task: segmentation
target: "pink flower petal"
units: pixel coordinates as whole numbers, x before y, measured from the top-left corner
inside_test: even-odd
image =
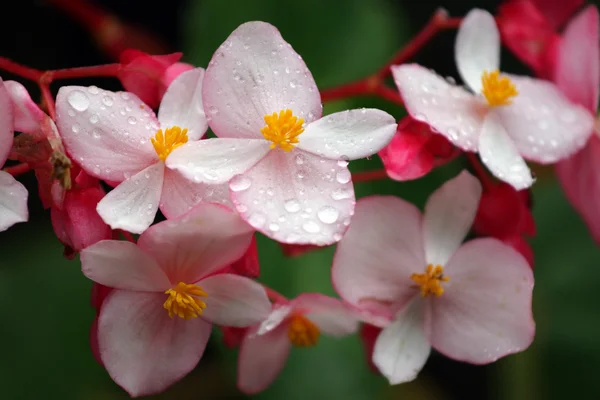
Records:
[[[554,28],[558,29],[563,23],[567,21],[574,11],[584,4],[585,0],[565,0],[561,1],[551,0],[532,0],[535,6],[539,8],[544,14]]]
[[[412,287],[411,274],[426,267],[421,231],[422,215],[416,207],[396,197],[388,196],[371,196],[358,201],[355,214],[349,229],[337,246],[332,268],[332,282],[338,294],[347,302],[362,309],[371,307],[373,303],[380,303],[387,307],[392,306],[400,307],[417,293]]]
[[[237,385],[240,390],[247,394],[255,394],[267,388],[276,378],[278,374],[282,371],[291,349],[291,344],[287,334],[287,326],[283,326],[263,335],[257,335],[255,330],[250,330],[242,342],[240,349],[238,364],[238,372]]]
[[[303,293],[291,302],[292,306],[304,313],[305,316],[318,326],[321,331],[332,336],[344,336],[356,332],[358,328],[358,315],[355,311],[338,299],[337,299],[317,293]]]
[[[26,188],[11,175],[4,171],[0,171],[0,232],[7,229],[16,223],[28,221],[28,210],[27,205],[28,193]],[[0,108],[0,113],[4,112]]]
[[[14,137],[14,132],[13,128],[15,119],[15,113],[9,91],[0,77],[0,168],[4,165],[12,146]]]
[[[164,173],[165,168],[163,162],[156,162],[120,184],[110,192],[98,203],[97,210],[102,219],[113,229],[122,229],[134,233],[141,233],[151,225],[155,218],[162,192]]]
[[[206,71],[203,92],[203,99],[210,126],[218,137],[263,138],[260,131],[265,125],[264,116],[286,109],[291,109],[296,117],[303,118],[306,125],[321,117],[322,109],[319,92],[312,76],[302,59],[282,37],[276,27],[264,22],[254,21],[240,25],[216,51]]]
[[[111,288],[139,291],[154,291],[163,292],[172,286],[164,272],[153,258],[133,243],[125,241],[105,240],[89,246],[81,251],[82,272],[87,277],[95,282]]]
[[[262,160],[246,173],[230,182],[232,200],[240,214],[249,224],[266,235],[278,241],[285,243],[327,245],[338,241],[347,228],[355,204],[351,175],[346,166],[347,162],[328,160],[297,149],[289,153],[277,149],[272,151]]]
[[[482,75],[484,71],[491,72],[500,68],[500,35],[493,16],[486,11],[479,9],[474,9],[466,15],[461,24],[457,34],[455,45],[455,59],[458,70],[464,82],[476,93],[480,93],[482,89]]]
[[[206,320],[219,325],[235,327],[246,327],[259,323],[269,316],[271,309],[271,304],[262,285],[248,278],[230,274],[217,274],[201,280],[197,283],[209,296],[203,299],[207,305],[201,317]]]
[[[397,127],[394,117],[383,111],[375,109],[363,109],[359,110],[350,110],[332,114],[306,125],[305,131],[299,137],[298,148],[326,158],[338,160],[339,159],[351,160],[363,158],[372,155],[387,145],[393,137]]]
[[[146,253],[151,254],[168,276],[173,285],[182,282],[189,284],[196,282],[202,278],[230,264],[240,258],[244,254],[251,242],[253,234],[251,227],[241,220],[237,214],[223,206],[207,203],[200,203],[187,213],[177,218],[158,223],[147,230],[138,238],[138,244]]]
[[[509,76],[520,93],[514,99],[511,105],[497,108],[493,111],[499,116],[502,125],[516,146],[520,154],[527,159],[546,164],[554,163],[571,155],[583,147],[593,131],[594,119],[588,110],[571,102],[550,82],[527,77]]]
[[[67,85],[59,90],[56,100],[57,123],[61,137],[68,151],[87,173],[98,178],[116,182],[120,182],[144,169],[158,160],[156,153],[150,140],[158,129],[158,124],[152,110],[134,95],[126,92],[115,93],[93,87],[87,88]]]
[[[373,361],[379,370],[389,381],[393,385],[408,382],[414,380],[425,364],[429,356],[431,348],[425,335],[424,327],[424,302],[418,298],[406,306],[395,318],[393,323],[382,330],[376,340],[373,352]]]
[[[517,251],[495,239],[476,239],[461,247],[449,261],[443,273],[451,279],[443,285],[445,290],[442,296],[431,300],[428,319],[430,324],[429,337],[434,348],[451,358],[477,364],[492,362],[503,356],[524,350],[531,344],[535,330],[531,307],[533,283],[533,274],[526,260]]]
[[[445,183],[430,196],[425,207],[423,227],[423,239],[426,257],[426,264],[439,265],[443,266],[459,247],[470,230],[476,214],[481,196],[482,188],[478,180],[467,171],[463,171],[459,175]]]
[[[515,189],[519,190],[527,188],[531,186],[535,180],[532,176],[529,168],[520,154],[514,142],[500,121],[499,117],[495,113],[499,110],[494,110],[494,113],[489,113],[484,122],[479,142],[479,152],[483,162],[493,175],[499,179],[512,185]]]
[[[183,377],[195,367],[201,358],[210,335],[211,325],[200,318],[186,320],[176,317],[170,320],[167,311],[162,307],[167,295],[156,293],[147,293],[124,291],[116,291],[106,299],[100,314],[98,338],[101,357],[104,365],[113,380],[134,397],[159,393]]]
[[[263,335],[279,327],[295,309],[288,303],[284,304],[274,304],[271,312],[265,320],[257,327],[256,332],[257,335]]]
[[[216,138],[190,142],[174,150],[166,160],[167,167],[178,171],[188,179],[198,183],[217,184],[226,183],[236,175],[245,173],[269,152],[269,142],[265,140],[247,139]]]
[[[162,128],[165,129],[174,126],[178,126],[183,129],[188,129],[187,133],[189,140],[197,140],[201,138],[207,130],[208,126],[205,113],[202,102],[202,84],[205,70],[201,68],[197,68],[192,70],[184,72],[175,79],[168,88],[163,97],[158,114],[158,119]]]
[[[488,106],[480,99],[461,88],[451,84],[428,69],[415,64],[405,64],[398,66],[393,66],[392,71],[395,82],[404,100],[407,111],[415,119],[429,124],[456,146],[467,151],[476,151],[478,138],[484,115]]]
[[[14,129],[19,132],[29,133],[33,133],[40,130],[42,121],[46,115],[31,98],[24,86],[20,83],[15,81],[5,81],[4,85],[8,91],[12,101],[14,113]]]

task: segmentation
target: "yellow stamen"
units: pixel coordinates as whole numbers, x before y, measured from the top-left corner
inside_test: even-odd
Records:
[[[198,297],[207,297],[208,295],[200,286],[179,282],[175,287],[167,290],[165,294],[169,295],[168,299],[164,302],[163,307],[168,311],[170,319],[175,315],[186,320],[192,319],[202,315],[203,311],[206,307],[206,303],[199,299]]]
[[[419,274],[413,273],[410,278],[413,280],[420,286],[421,294],[423,297],[427,296],[431,293],[439,297],[444,293],[444,289],[441,285],[441,282],[445,282],[449,281],[449,277],[443,275],[443,267],[439,265],[434,267],[431,263],[426,267],[426,272],[423,274]]]
[[[297,314],[292,317],[289,323],[288,332],[288,337],[293,345],[300,347],[309,347],[317,344],[320,334],[319,328],[314,323],[304,316]]]
[[[508,105],[512,103],[512,97],[519,95],[515,85],[508,77],[500,76],[500,72],[497,70],[490,72],[486,71],[483,72],[482,79],[482,93],[485,97],[489,106],[493,107],[497,106]]]
[[[272,142],[270,148],[273,149],[279,146],[285,151],[287,152],[291,151],[298,142],[298,136],[305,130],[302,126],[304,122],[303,118],[294,117],[292,110],[287,109],[279,111],[279,114],[275,112],[270,115],[265,115],[264,119],[266,126],[261,129],[261,132],[266,139]]]
[[[157,154],[162,161],[165,161],[169,154],[175,149],[188,142],[187,128],[182,129],[177,126],[172,126],[174,127],[166,128],[164,134],[163,133],[162,129],[159,129],[156,134],[151,140]]]

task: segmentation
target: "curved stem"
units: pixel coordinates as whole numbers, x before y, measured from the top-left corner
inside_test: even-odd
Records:
[[[22,163],[13,166],[4,168],[3,171],[8,173],[15,177],[25,173],[31,170],[32,169],[30,165],[26,163]]]

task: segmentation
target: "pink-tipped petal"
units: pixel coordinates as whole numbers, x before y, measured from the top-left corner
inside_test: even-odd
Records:
[[[301,312],[314,323],[315,323],[322,332],[332,336],[344,336],[356,332],[358,328],[358,313],[338,299],[317,293],[305,293],[300,295],[292,301],[291,305]]]
[[[134,397],[159,393],[182,378],[194,368],[201,358],[210,335],[211,325],[200,318],[185,320],[178,317],[170,318],[163,306],[167,296],[161,293],[148,293],[124,291],[119,290],[110,295],[105,301],[99,317],[98,330],[98,338],[100,354],[104,365],[113,380]]]
[[[479,143],[479,151],[482,161],[494,176],[501,180],[510,184],[517,190],[525,189],[531,186],[535,180],[532,176],[531,172],[525,161],[521,155],[512,138],[508,135],[506,130],[495,113],[490,113],[486,118],[483,125]]]
[[[396,120],[386,112],[375,109],[363,109],[359,110],[349,110],[332,114],[318,120],[306,126],[305,130],[299,137],[298,148],[326,158],[338,160],[338,159],[351,160],[367,157],[377,152],[387,145],[393,137],[397,127]]]
[[[215,184],[222,184],[227,182],[236,175],[245,173],[268,153],[270,144],[267,140],[253,139],[216,138],[190,142],[174,150],[166,160],[167,167],[178,171],[188,179],[198,183]]]
[[[120,182],[144,169],[158,160],[156,153],[150,140],[159,128],[157,121],[152,110],[133,94],[125,92],[116,93],[93,87],[64,86],[59,90],[56,100],[57,125],[62,139],[69,153],[74,159],[90,175],[109,181]]]
[[[177,218],[161,222],[149,228],[138,239],[138,245],[146,252],[154,257],[174,285],[180,282],[193,283],[240,258],[244,254],[251,242],[253,234],[251,227],[241,220],[237,214],[226,207],[208,203],[200,203],[187,213]]]
[[[283,368],[290,352],[291,348],[291,344],[287,334],[286,326],[282,326],[264,335],[257,335],[255,329],[248,332],[241,344],[238,363],[238,370],[237,385],[240,390],[247,394],[255,394],[267,388],[276,378]]]
[[[4,171],[0,171],[0,231],[4,231],[16,223],[25,222],[28,220],[28,210],[27,205],[28,193],[26,188],[11,175]]]
[[[82,272],[87,277],[95,282],[111,288],[138,291],[166,291],[171,285],[166,275],[155,260],[133,243],[126,241],[104,240],[90,246],[81,251]]]
[[[13,145],[14,133],[13,127],[14,128],[15,115],[13,104],[8,89],[0,77],[0,167],[3,166]]]
[[[302,59],[282,37],[276,27],[264,22],[255,21],[243,24],[236,29],[217,50],[207,68],[204,82],[203,99],[210,126],[218,137],[263,138],[260,131],[265,125],[264,116],[287,109],[291,109],[296,117],[303,118],[307,124],[321,117],[322,107],[318,89],[310,72]]]
[[[161,102],[158,114],[158,119],[162,128],[165,129],[174,126],[178,126],[183,129],[188,129],[187,133],[189,140],[198,140],[203,136],[208,127],[202,101],[202,84],[205,70],[201,68],[197,68],[192,70],[181,73],[171,84],[165,93]]]
[[[230,183],[232,200],[241,216],[252,226],[266,235],[283,243],[328,245],[338,241],[347,228],[355,203],[351,175],[346,165],[347,161],[328,160],[297,149],[289,153],[277,149],[272,151],[262,160],[246,173],[233,179]]]
[[[11,98],[14,112],[14,129],[19,132],[29,133],[31,134],[41,129],[41,123],[45,116],[45,114],[31,98],[24,86],[20,83],[15,81],[5,81],[4,84]]]
[[[461,88],[451,84],[428,69],[416,64],[408,64],[391,67],[395,82],[404,100],[407,111],[415,119],[429,124],[456,146],[467,151],[476,151],[479,133],[487,107],[480,99]]]
[[[164,173],[165,168],[163,162],[156,162],[120,184],[110,192],[98,203],[97,210],[102,219],[113,229],[122,229],[134,233],[141,233],[151,225],[155,218],[162,192]]]
[[[474,9],[466,15],[461,24],[457,34],[455,45],[455,59],[458,70],[464,82],[476,93],[480,93],[482,89],[482,75],[484,71],[492,72],[499,69],[500,65],[500,35],[493,16],[489,12],[479,9]]]
[[[467,171],[463,171],[459,175],[445,183],[430,196],[425,207],[423,227],[423,239],[427,264],[443,266],[459,247],[470,230],[476,215],[482,191],[482,187],[478,180]]]
[[[451,358],[477,364],[492,362],[503,356],[524,350],[531,344],[535,330],[531,307],[533,283],[532,271],[525,258],[512,248],[495,239],[486,238],[473,240],[461,247],[449,261],[443,273],[450,279],[444,285],[444,293],[430,302],[428,321],[430,341],[433,347]]]

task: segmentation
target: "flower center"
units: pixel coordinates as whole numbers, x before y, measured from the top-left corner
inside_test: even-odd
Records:
[[[159,158],[164,162],[169,155],[174,149],[188,142],[187,128],[182,129],[177,126],[173,126],[173,127],[165,129],[164,135],[162,129],[157,130],[155,137],[151,138],[151,141]]]
[[[293,149],[294,145],[298,143],[298,137],[304,130],[303,126],[304,120],[293,115],[292,110],[287,109],[279,111],[279,114],[275,112],[270,115],[265,115],[264,120],[267,125],[260,130],[266,140],[272,141],[270,148],[273,149],[279,146],[285,151],[289,152]]]
[[[309,347],[317,344],[320,334],[319,328],[311,321],[307,318],[301,315],[294,315],[291,319],[288,329],[288,337],[293,345],[300,347]]]
[[[419,274],[413,273],[410,278],[415,281],[420,287],[421,295],[424,297],[433,294],[439,297],[444,293],[444,289],[441,285],[441,282],[445,282],[449,281],[449,277],[443,275],[443,268],[440,264],[434,267],[431,263],[426,267],[426,272],[423,274]]]
[[[486,71],[483,72],[482,79],[482,93],[486,99],[489,106],[493,107],[497,106],[508,105],[512,103],[512,97],[519,95],[515,85],[508,77],[500,76],[500,72],[497,70],[490,72]]]
[[[173,288],[169,289],[164,293],[169,296],[162,306],[168,311],[170,319],[175,315],[186,320],[192,319],[202,315],[203,311],[206,307],[206,303],[199,299],[199,297],[206,297],[209,295],[199,286],[180,282]]]

